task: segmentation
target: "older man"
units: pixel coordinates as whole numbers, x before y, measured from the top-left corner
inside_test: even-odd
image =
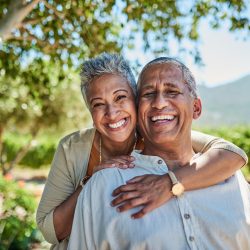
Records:
[[[214,186],[200,190],[184,192],[184,188],[172,171],[180,168],[187,167],[194,157],[200,157],[193,152],[191,144],[191,130],[192,120],[198,118],[201,113],[201,100],[197,97],[195,82],[189,69],[177,60],[169,58],[159,58],[145,65],[139,79],[139,123],[145,144],[145,149],[141,152],[133,152],[136,167],[125,171],[116,168],[103,170],[94,175],[79,197],[75,213],[74,221],[68,249],[141,249],[246,249],[250,249],[250,190],[249,186],[240,172],[224,182]],[[124,185],[115,190],[114,194],[121,194],[111,204],[115,205],[123,203],[118,209],[124,213],[118,213],[116,209],[110,205],[112,191],[132,178],[139,175],[158,176],[165,178],[170,178],[172,182],[172,190],[175,197],[139,220],[132,220],[130,215],[138,212],[137,201],[138,192],[133,185]],[[159,186],[159,192],[163,188]]]

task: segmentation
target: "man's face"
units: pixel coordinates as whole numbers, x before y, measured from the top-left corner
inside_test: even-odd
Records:
[[[176,142],[177,139],[183,139],[190,135],[192,120],[199,117],[201,110],[201,104],[199,99],[194,99],[190,94],[188,87],[184,82],[182,71],[176,65],[169,63],[164,63],[162,64],[156,64],[149,67],[143,74],[141,78],[139,93],[139,102],[138,117],[140,130],[145,140],[153,143],[162,144],[170,142]]]

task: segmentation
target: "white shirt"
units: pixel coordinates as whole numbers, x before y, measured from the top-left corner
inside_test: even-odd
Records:
[[[113,198],[111,194],[113,190],[135,176],[147,174],[157,174],[161,175],[167,173],[168,169],[165,163],[161,158],[154,156],[148,156],[139,154],[134,151],[132,155],[136,158],[135,163],[136,168],[123,170],[117,168],[105,169],[94,174],[79,196],[76,208],[68,249],[77,250],[83,249],[114,250],[155,250],[168,249],[172,250],[195,249],[223,249],[227,250],[234,249],[239,249],[246,250],[250,249],[250,188],[240,171],[226,181],[214,186],[200,190],[190,191],[186,191],[180,198],[173,198],[161,207],[156,209],[142,218],[135,220],[131,219],[131,215],[140,209],[136,208],[122,213],[118,213],[115,208],[110,206],[110,203]]]

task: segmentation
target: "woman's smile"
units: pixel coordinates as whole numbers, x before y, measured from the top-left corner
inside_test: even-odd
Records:
[[[124,118],[118,121],[119,122],[112,123],[108,123],[108,126],[109,128],[118,130],[125,127],[126,126],[128,122],[128,118]]]

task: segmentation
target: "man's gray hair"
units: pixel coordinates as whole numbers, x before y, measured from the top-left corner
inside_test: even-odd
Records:
[[[119,75],[125,78],[130,86],[136,98],[137,91],[135,78],[129,65],[127,61],[121,56],[117,54],[102,53],[102,54],[94,58],[84,61],[82,67],[80,77],[81,75],[81,90],[85,103],[89,109],[88,94],[88,90],[91,83],[95,78],[101,76],[105,74],[112,74]]]
[[[141,80],[143,73],[151,66],[157,64],[161,64],[170,63],[176,65],[182,72],[184,81],[187,85],[189,89],[190,93],[192,97],[197,98],[197,88],[195,79],[193,75],[187,66],[186,66],[181,62],[178,60],[174,58],[168,57],[160,57],[158,58],[153,60],[146,64],[142,70],[139,76],[138,80],[137,89],[139,89],[140,88]]]

